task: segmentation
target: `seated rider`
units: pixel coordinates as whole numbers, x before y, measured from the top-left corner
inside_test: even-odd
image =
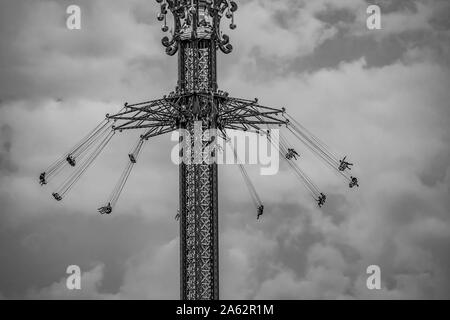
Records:
[[[44,172],[42,173],[41,173],[39,177],[40,183],[42,185],[43,185],[47,184],[46,177],[46,173]]]
[[[76,165],[76,162],[73,156],[72,155],[68,155],[66,159],[69,164],[73,167]]]
[[[55,199],[55,200],[60,201],[62,200],[62,198],[59,194],[55,192],[56,193],[52,193],[52,194]]]
[[[264,211],[264,207],[265,206],[261,205],[257,208],[257,220],[259,220],[260,216],[262,216]]]
[[[136,159],[134,155],[135,154],[129,154],[129,156],[128,154],[129,158],[132,163],[136,163]]]
[[[325,204],[326,199],[326,195],[322,193],[320,193],[320,195],[318,199],[317,198],[318,204],[318,206],[321,207]]]
[[[357,178],[352,176],[350,179],[351,179],[351,182],[349,183],[349,187],[352,188],[356,186],[357,187],[359,187],[359,183]]]
[[[104,214],[108,214],[112,213],[112,207],[110,203],[107,204],[107,205],[98,209],[99,213]]]
[[[353,166],[353,164],[346,161],[346,155],[341,161],[340,159],[339,171],[345,171],[347,169],[351,170],[350,166]]]
[[[299,156],[299,154],[294,150],[296,149],[288,148],[288,153],[286,155],[286,159],[291,160],[293,157],[296,161],[297,160],[297,156]]]

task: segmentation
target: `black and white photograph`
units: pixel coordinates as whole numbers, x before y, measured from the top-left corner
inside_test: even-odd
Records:
[[[450,0],[0,0],[0,300],[176,300],[177,304],[168,314],[210,317],[216,314],[277,316],[276,300],[450,300]],[[241,301],[215,309],[182,301],[224,300]]]

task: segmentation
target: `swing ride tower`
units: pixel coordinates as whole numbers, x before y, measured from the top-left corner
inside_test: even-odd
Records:
[[[195,148],[188,148],[185,152],[189,152],[190,163],[181,162],[179,166],[180,262],[180,289],[181,299],[219,299],[219,281],[218,182],[218,171],[217,164],[207,162],[194,163],[201,155],[195,155]],[[163,45],[167,48],[166,52],[170,55],[178,50],[178,74],[177,93],[186,95],[184,103],[192,111],[180,121],[179,127],[188,131],[191,137],[203,140],[204,132],[217,127],[217,110],[213,100],[203,98],[198,94],[209,95],[217,93],[217,71],[216,62],[218,33],[216,33],[220,20],[219,15],[221,10],[208,7],[206,2],[198,1],[189,7],[178,9],[171,7],[175,21],[184,17],[183,25],[175,23],[177,35],[171,40],[163,38]],[[194,121],[201,121],[202,135],[196,138],[194,131]],[[234,12],[236,8],[230,6],[229,11]],[[203,153],[203,146],[209,141],[201,141]],[[161,14],[166,15],[163,7]]]
[[[224,17],[230,20],[229,28],[235,30],[234,15],[238,6],[233,0],[155,0],[161,6],[157,18],[163,24],[162,31],[170,33],[161,40],[167,54],[171,56],[178,54],[178,81],[174,91],[160,99],[131,104],[125,103],[124,108],[114,115],[106,115],[105,119],[79,143],[39,175],[40,185],[45,185],[64,170],[74,167],[74,171],[53,193],[53,197],[59,201],[63,199],[117,132],[143,129],[136,145],[128,156],[126,167],[106,204],[97,210],[102,214],[111,214],[145,142],[151,138],[179,130],[189,133],[190,140],[180,134],[180,143],[183,147],[180,152],[179,177],[179,211],[178,215],[180,238],[180,299],[185,300],[219,300],[219,265],[218,166],[213,160],[218,149],[209,147],[217,142],[218,136],[211,135],[211,128],[221,133],[220,138],[227,140],[226,130],[249,131],[266,137],[280,153],[320,207],[324,204],[326,197],[294,161],[300,156],[292,147],[287,138],[280,136],[279,144],[271,140],[269,130],[270,126],[284,127],[299,141],[347,180],[351,188],[358,185],[358,180],[347,172],[353,164],[337,157],[322,142],[282,109],[259,105],[257,99],[251,100],[230,97],[227,92],[218,90],[217,77],[217,54],[219,50],[226,54],[231,53],[233,49],[228,36],[221,31],[221,24]],[[239,164],[241,172],[258,212],[257,219],[262,215],[264,207],[243,165]]]
[[[174,29],[170,37],[163,37],[162,42],[168,55],[178,54],[178,81],[176,89],[172,96],[180,99],[178,103],[184,111],[177,126],[187,131],[202,147],[198,150],[192,146],[196,143],[192,141],[191,148],[184,148],[188,161],[183,161],[179,166],[179,189],[180,253],[180,285],[181,299],[219,299],[219,289],[218,174],[217,163],[211,163],[208,146],[213,138],[207,136],[210,129],[224,129],[219,117],[219,105],[227,102],[226,94],[218,91],[217,78],[217,50],[227,54],[233,49],[228,36],[221,33],[221,22],[223,16],[231,20],[230,29],[235,29],[234,14],[238,7],[234,1],[224,0],[200,0],[156,1],[161,4],[158,20],[163,21],[162,31],[168,32],[167,20],[172,19]],[[194,124],[201,121],[201,135],[194,134]],[[172,17],[167,17],[170,11]]]

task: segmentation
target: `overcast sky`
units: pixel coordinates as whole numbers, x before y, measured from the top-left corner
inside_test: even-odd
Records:
[[[304,149],[304,169],[329,197],[326,205],[320,210],[285,166],[275,177],[258,176],[258,167],[248,167],[267,209],[259,222],[237,167],[220,166],[220,298],[255,299],[450,298],[450,5],[448,0],[244,0],[240,0],[236,17],[237,29],[229,33],[235,49],[231,55],[219,54],[219,87],[234,96],[252,99],[257,96],[262,104],[285,108],[339,154],[348,154],[361,181],[359,190],[350,190],[336,175]],[[139,132],[129,132],[116,139],[63,202],[57,202],[50,196],[56,185],[38,186],[37,175],[100,121],[105,113],[119,110],[125,101],[134,102],[157,98],[175,89],[177,58],[166,56],[159,40],[163,36],[156,18],[158,7],[155,1],[143,0],[110,1],[106,0],[0,0],[0,298],[46,298],[179,299],[178,225],[174,218],[178,207],[178,168],[169,160],[173,143],[167,135],[148,142],[113,215],[101,217],[95,209],[106,200],[123,168],[127,154]],[[68,291],[65,286],[66,268],[75,263],[83,270],[82,291]],[[65,27],[67,5],[78,4],[82,10],[82,30],[70,31]],[[367,5],[378,2],[382,11],[382,31],[366,29]],[[366,267],[373,264],[381,266],[382,290],[366,289]]]

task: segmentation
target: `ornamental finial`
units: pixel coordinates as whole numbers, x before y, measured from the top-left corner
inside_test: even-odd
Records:
[[[237,26],[234,20],[234,14],[238,8],[236,2],[232,0],[156,0],[160,5],[160,11],[157,16],[158,21],[163,22],[162,29],[163,32],[170,32],[170,39],[167,35],[162,39],[162,43],[166,48],[166,53],[173,56],[178,50],[178,45],[180,41],[190,41],[208,39],[215,41],[222,52],[227,54],[231,52],[233,48],[229,41],[229,36],[221,32],[220,27],[220,23],[223,16],[230,20],[229,28],[233,31]],[[169,11],[173,14],[173,27],[169,30],[167,15]]]

